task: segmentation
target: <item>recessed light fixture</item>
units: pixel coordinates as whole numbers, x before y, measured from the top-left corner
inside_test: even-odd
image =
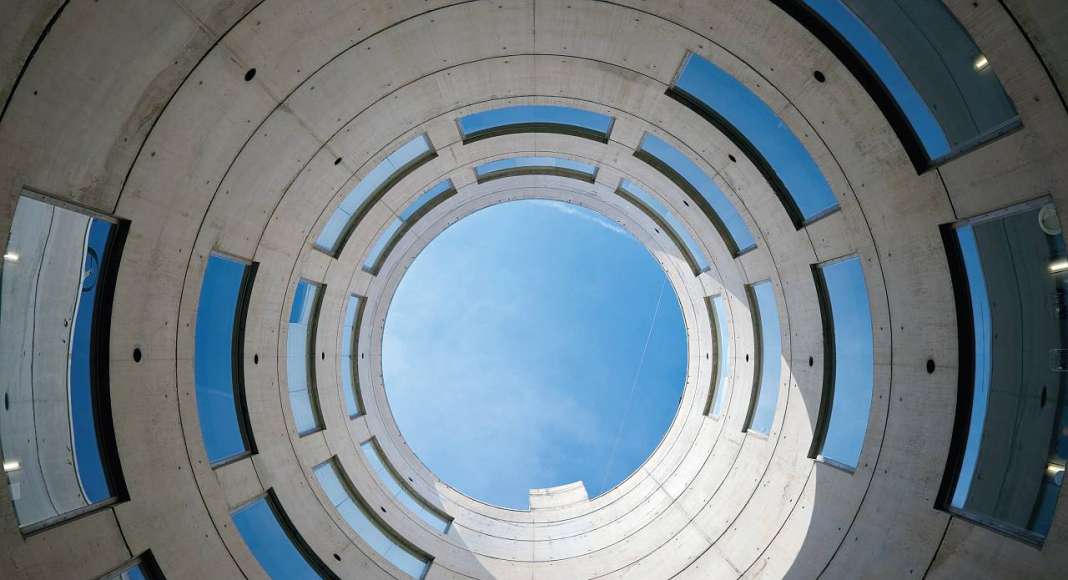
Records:
[[[20,469],[21,465],[18,460],[9,460],[3,462],[3,468],[5,472],[11,472]]]
[[[1052,273],[1062,272],[1063,271],[1068,270],[1068,259],[1060,259],[1052,261],[1049,265],[1049,271]]]
[[[974,62],[974,66],[975,70],[980,72],[984,70],[989,67],[989,62],[985,55],[980,54],[975,58]]]
[[[15,253],[11,252],[6,252],[3,256],[4,261],[13,262],[17,262],[19,259],[19,255]]]

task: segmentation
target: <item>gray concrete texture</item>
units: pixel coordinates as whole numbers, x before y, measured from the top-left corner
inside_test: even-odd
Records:
[[[24,188],[131,222],[110,321],[110,387],[116,437],[129,499],[25,537],[19,530],[8,486],[0,484],[0,576],[7,578],[94,578],[150,549],[168,578],[261,578],[265,574],[233,526],[229,510],[272,488],[298,533],[327,567],[342,578],[404,578],[345,523],[317,484],[311,468],[335,455],[362,496],[400,537],[434,558],[426,578],[1058,578],[1068,566],[1068,511],[1063,505],[1041,550],[934,508],[951,440],[956,401],[958,346],[954,293],[938,226],[1046,195],[1068,208],[1068,112],[1063,98],[1067,48],[1053,22],[1067,20],[1068,8],[1055,0],[946,2],[992,63],[1022,119],[1022,129],[918,175],[896,134],[864,88],[819,40],[770,1],[713,0],[670,2],[555,0],[332,2],[313,0],[133,0],[49,2],[0,1],[0,245],[7,242],[16,200]],[[490,204],[530,197],[561,199],[597,210],[636,234],[664,266],[680,300],[689,338],[688,379],[677,417],[647,463],[617,487],[594,499],[575,489],[541,490],[531,511],[506,510],[473,501],[436,478],[409,449],[391,416],[380,374],[381,331],[389,300],[415,254],[446,226]],[[798,136],[832,187],[842,209],[798,231],[766,181],[725,135],[664,93],[688,50],[730,72],[767,103]],[[807,457],[822,393],[823,330],[810,264],[850,254],[861,255],[872,311],[876,369],[870,417],[861,460],[851,475]],[[213,249],[258,262],[243,345],[245,388],[257,453],[214,470],[201,440],[194,386],[194,325],[206,259]],[[632,155],[645,131],[655,133],[687,154],[720,185],[758,240],[758,249],[734,259],[710,222],[669,179]],[[515,103],[561,103],[615,116],[611,140],[604,144],[564,135],[515,134],[462,145],[455,119],[463,114]],[[302,437],[295,431],[285,381],[286,322],[299,278],[326,284],[316,334],[315,377],[325,429]],[[336,260],[311,247],[320,229],[345,194],[395,147],[425,131],[439,153],[376,200]],[[783,362],[775,420],[767,438],[743,432],[753,378],[754,337],[745,286],[771,279],[782,325]],[[613,193],[623,177],[653,192],[685,223],[710,257],[713,269],[695,278],[680,251],[646,214]],[[600,166],[594,185],[555,176],[520,176],[476,184],[472,165],[525,152],[579,159]],[[359,267],[375,237],[407,203],[446,176],[459,192],[418,221],[401,239],[375,277]],[[437,532],[399,505],[363,458],[358,445],[372,437],[417,494],[455,519],[447,534]],[[342,405],[339,354],[345,299],[352,293],[368,298],[357,343],[364,414],[349,420]],[[714,373],[706,296],[726,297],[731,358],[727,409],[719,420],[703,415]]]

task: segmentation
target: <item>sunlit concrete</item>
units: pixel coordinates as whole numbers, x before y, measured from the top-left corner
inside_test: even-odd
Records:
[[[5,578],[93,578],[150,548],[168,578],[260,578],[264,573],[234,528],[228,511],[270,487],[310,548],[344,579],[402,577],[347,526],[316,484],[311,468],[335,454],[359,491],[399,535],[434,558],[427,578],[752,578],[1058,577],[1068,566],[1068,511],[1063,502],[1042,550],[935,509],[955,413],[958,345],[954,296],[938,225],[1045,195],[1068,208],[1068,113],[1064,100],[1065,45],[1048,24],[1068,18],[1059,2],[946,2],[986,54],[1020,113],[1024,128],[919,176],[870,95],[817,39],[768,1],[664,2],[561,0],[338,2],[311,0],[138,0],[49,2],[4,1],[0,7],[0,97],[8,97],[0,122],[0,244],[6,244],[17,195],[24,187],[132,222],[119,273],[111,331],[111,392],[116,435],[130,500],[27,537],[19,532],[7,485],[0,485],[0,574]],[[390,414],[379,367],[382,323],[390,296],[416,253],[446,226],[487,205],[525,197],[561,199],[598,210],[636,235],[662,263],[680,299],[689,334],[687,383],[678,415],[657,450],[636,473],[600,497],[516,511],[481,504],[444,485],[408,450]],[[664,93],[688,50],[697,52],[738,78],[780,115],[807,148],[833,189],[842,209],[798,231],[757,169],[724,135]],[[862,257],[872,310],[876,368],[871,414],[859,467],[853,475],[807,458],[822,389],[822,325],[810,264],[855,253]],[[257,454],[213,471],[203,450],[193,383],[194,324],[205,265],[212,249],[259,262],[246,328],[244,377]],[[645,131],[655,132],[699,163],[733,202],[758,240],[758,249],[734,260],[712,225],[666,177],[632,155]],[[532,102],[579,106],[617,118],[608,144],[557,135],[508,135],[462,145],[455,118],[492,107]],[[301,277],[326,284],[316,339],[316,377],[325,430],[297,436],[285,386],[286,322],[294,288]],[[428,134],[439,156],[402,179],[367,213],[336,260],[311,247],[319,230],[344,195],[382,158],[421,131]],[[768,438],[742,432],[753,380],[753,330],[744,286],[769,278],[775,286],[784,350],[778,409]],[[656,194],[689,226],[714,266],[696,279],[675,247],[648,217],[613,193],[624,176]],[[595,184],[539,175],[475,183],[472,166],[493,158],[532,153],[578,158],[601,167]],[[358,445],[372,436],[415,491],[456,519],[446,536],[434,531],[393,501],[363,459]],[[459,193],[414,224],[374,277],[359,267],[375,236],[406,203],[446,176]],[[352,292],[368,298],[357,355],[367,414],[350,421],[343,411],[338,358],[344,300]],[[702,414],[711,382],[711,335],[703,298],[718,293],[728,299],[732,362],[728,409],[718,421]]]

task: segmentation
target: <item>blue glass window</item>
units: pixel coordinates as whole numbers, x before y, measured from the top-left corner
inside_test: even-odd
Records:
[[[394,471],[381,451],[376,441],[371,439],[361,445],[365,458],[380,481],[389,494],[396,500],[434,529],[442,533],[446,533],[452,520],[435,509],[431,507],[411,490]]]
[[[1018,114],[986,58],[965,29],[940,0],[918,0],[907,2],[887,2],[883,0],[802,0],[814,18],[805,18],[810,27],[849,65],[856,59],[861,66],[849,66],[863,83],[870,75],[879,86],[874,90],[887,93],[892,102],[889,110],[879,95],[874,96],[892,122],[900,116],[908,125],[905,142],[916,141],[922,149],[919,160],[911,150],[918,169],[923,170],[928,166],[977,146],[1019,126]],[[847,50],[835,50],[843,43]]]
[[[946,239],[951,258],[959,266],[954,281],[957,292],[962,362],[953,449],[940,502],[952,512],[1030,542],[1041,543],[1050,530],[1068,459],[1068,286],[1068,255],[1055,208],[1048,198],[954,225]]]
[[[298,282],[294,295],[287,335],[287,375],[289,396],[295,423],[300,435],[304,435],[322,428],[322,426],[314,384],[314,334],[321,296],[321,286],[302,279]]]
[[[270,578],[278,580],[292,580],[330,578],[334,577],[299,538],[292,526],[284,515],[272,493],[267,494],[233,511],[231,516],[238,531],[254,556]]]
[[[824,392],[819,427],[824,430],[817,438],[816,454],[818,458],[851,471],[856,468],[863,446],[870,410],[874,376],[874,351],[871,314],[861,261],[857,256],[818,265],[814,270],[824,316],[824,333],[828,337],[825,364]]]
[[[320,486],[341,516],[364,541],[380,555],[412,578],[422,579],[429,567],[430,559],[404,544],[378,517],[355,492],[351,484],[341,473],[334,458],[316,466],[313,470]]]
[[[728,324],[729,319],[725,299],[721,294],[707,300],[710,313],[715,344],[715,366],[714,387],[712,394],[710,409],[706,409],[706,413],[711,412],[712,417],[717,418],[721,416],[726,402],[726,383],[731,374],[729,332]]]
[[[516,157],[492,161],[476,167],[476,180],[480,183],[494,179],[518,175],[544,174],[549,175],[560,175],[592,183],[596,180],[597,166],[569,159],[550,157]]]
[[[407,206],[377,237],[361,267],[369,273],[376,274],[387,256],[397,242],[418,219],[457,192],[450,179],[446,179],[427,190],[414,201]]]
[[[316,248],[332,256],[337,256],[351,232],[368,207],[385,193],[391,186],[416,168],[435,157],[436,153],[426,135],[422,134],[407,142],[372,169],[342,201],[327,221],[315,243]]]
[[[713,181],[689,158],[660,138],[650,133],[646,133],[641,142],[635,155],[660,171],[682,189],[699,205],[718,230],[731,252],[735,257],[756,247],[756,243],[740,214]]]
[[[520,105],[493,109],[460,117],[458,124],[465,144],[482,138],[499,135],[527,132],[545,132],[569,134],[607,142],[614,121],[612,117],[589,111],[570,107],[550,105]]]
[[[757,369],[746,430],[768,435],[773,422],[779,393],[779,383],[781,372],[781,347],[780,324],[774,289],[769,280],[749,286],[750,309],[754,320],[754,333],[756,338],[757,350],[755,358]]]
[[[735,78],[709,61],[691,52],[687,57],[669,94],[693,108],[716,125],[756,164],[781,200],[796,227],[800,227],[838,208],[837,201],[828,183],[802,143],[773,110]]]
[[[4,404],[0,409],[0,439],[7,478],[19,525],[28,532],[122,499],[126,493],[117,455],[110,416],[108,336],[112,293],[126,225],[61,207],[27,193],[18,199],[0,274],[0,368],[5,379],[2,385]]]
[[[695,275],[699,275],[709,269],[709,265],[702,249],[696,242],[685,225],[669,210],[654,197],[631,181],[625,179],[620,182],[618,193],[637,205],[670,235],[678,246],[684,253]]]
[[[205,449],[210,462],[216,464],[250,453],[253,447],[245,409],[242,369],[242,348],[245,307],[255,267],[251,264],[212,252],[206,266],[197,312],[194,360],[198,414]]]
[[[343,392],[347,414],[351,419],[363,413],[362,399],[359,387],[357,360],[355,355],[358,351],[357,345],[359,328],[364,304],[364,298],[351,294],[347,299],[342,336],[341,355],[340,359],[341,367],[340,372],[342,380]]]
[[[154,558],[150,552],[146,552],[139,557],[127,563],[119,568],[104,576],[99,580],[162,580],[163,576]]]

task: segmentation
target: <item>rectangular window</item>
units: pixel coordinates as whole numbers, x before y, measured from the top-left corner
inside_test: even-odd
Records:
[[[481,183],[495,179],[520,175],[554,175],[576,179],[590,183],[594,183],[596,179],[597,167],[593,165],[569,159],[550,157],[515,157],[488,162],[475,168],[477,182]]]
[[[318,284],[302,279],[298,282],[295,292],[289,320],[287,336],[287,375],[290,403],[298,433],[302,436],[321,429],[322,425],[315,388],[314,370],[315,332],[322,292],[322,287]]]
[[[725,299],[722,295],[706,298],[706,306],[709,311],[713,338],[714,352],[713,356],[714,366],[713,378],[714,384],[705,412],[715,418],[719,418],[722,414],[726,403],[726,383],[731,372],[728,316]]]
[[[231,515],[236,528],[251,552],[269,577],[278,580],[294,580],[328,578],[336,578],[315,555],[299,536],[279,504],[272,491],[234,510]]]
[[[718,128],[755,164],[781,201],[797,229],[838,209],[837,201],[829,185],[811,156],[793,132],[767,104],[732,76],[709,61],[693,53],[689,52],[668,94],[700,114]]]
[[[205,450],[212,465],[218,465],[246,455],[255,451],[248,423],[243,380],[243,359],[244,321],[256,265],[213,252],[206,265],[197,311],[194,358],[195,380],[198,413]]]
[[[126,498],[126,490],[120,467],[110,414],[109,339],[113,290],[128,224],[52,202],[26,191],[18,199],[0,272],[0,368],[4,377],[0,425],[3,462],[21,531],[31,532]]]
[[[100,578],[100,580],[163,580],[164,577],[150,551],[144,554]]]
[[[804,24],[838,56],[871,94],[899,135],[919,171],[961,154],[1020,126],[1017,112],[990,64],[965,29],[940,0],[916,0],[908,2],[887,2],[883,0],[775,0]]]
[[[428,504],[406,485],[388,462],[374,438],[365,442],[361,446],[365,458],[386,490],[400,503],[434,529],[442,533],[447,533],[451,522],[450,518]]]
[[[331,459],[313,468],[314,473],[322,489],[341,516],[367,544],[384,558],[412,578],[419,579],[423,578],[429,568],[431,559],[400,540],[398,536],[385,525],[357,493],[338,467],[335,459]]]
[[[781,347],[780,324],[774,289],[770,281],[764,281],[747,287],[754,326],[754,334],[756,347],[755,358],[756,369],[749,413],[746,423],[746,430],[766,435],[770,432],[776,410],[781,372]]]
[[[342,336],[341,355],[340,359],[341,367],[340,371],[346,408],[346,412],[351,419],[363,414],[362,398],[359,386],[357,355],[358,349],[358,333],[364,305],[364,298],[356,295],[350,295],[347,300]]]
[[[457,120],[464,144],[490,137],[509,134],[534,132],[568,134],[607,143],[615,118],[590,111],[570,107],[550,105],[521,105],[498,108],[467,115]]]
[[[363,270],[372,274],[377,274],[388,254],[399,240],[417,220],[456,193],[451,180],[445,179],[426,191],[404,209],[379,235],[373,244],[362,266]]]
[[[1068,257],[1054,204],[1047,198],[944,227],[943,234],[953,270],[957,301],[961,359],[954,438],[938,505],[956,514],[1033,543],[1041,543],[1049,531],[1063,479],[1068,450]]]
[[[856,468],[862,450],[869,417],[874,377],[874,350],[870,307],[860,257],[854,256],[812,266],[820,301],[825,339],[824,387],[817,429],[810,456],[850,471]]]
[[[395,183],[437,155],[429,139],[425,134],[421,134],[400,147],[371,170],[342,201],[325,224],[316,241],[315,248],[336,258],[351,233],[368,208],[385,194]]]
[[[641,209],[669,235],[675,243],[683,252],[695,275],[699,275],[709,270],[709,265],[702,249],[696,242],[684,224],[669,210],[654,197],[632,182],[625,179],[620,182],[617,193]]]
[[[727,245],[732,255],[736,257],[756,247],[756,243],[742,217],[714,182],[692,161],[685,155],[658,137],[650,133],[646,133],[634,155],[649,164],[665,175],[686,193],[702,210],[717,229]]]

